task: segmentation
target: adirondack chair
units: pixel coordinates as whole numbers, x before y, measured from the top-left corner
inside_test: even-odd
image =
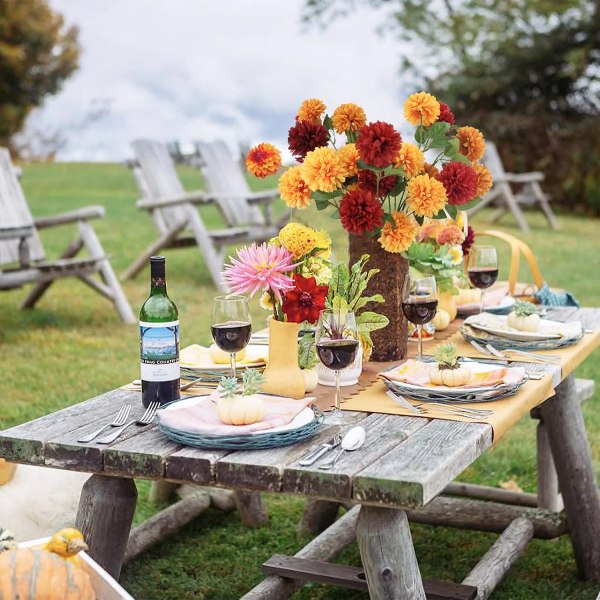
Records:
[[[213,190],[186,192],[177,174],[173,160],[166,146],[158,142],[147,140],[137,140],[131,144],[135,155],[135,161],[129,161],[128,165],[131,169],[141,197],[137,202],[137,207],[150,212],[160,236],[122,273],[122,279],[134,277],[147,263],[149,257],[164,249],[181,247],[198,246],[203,255],[214,283],[220,289],[225,289],[220,279],[226,245],[265,241],[278,234],[279,226],[270,222],[256,206],[270,203],[275,196],[272,192],[249,192],[235,196],[230,192],[222,194]],[[217,230],[207,229],[197,207],[204,204],[216,204],[223,216],[228,227]],[[248,215],[248,220],[241,218],[241,214]]]
[[[89,220],[104,217],[104,207],[92,206],[54,216],[33,219],[7,150],[0,147],[0,291],[18,288],[30,283],[36,285],[20,306],[24,309],[32,309],[53,282],[63,277],[76,277],[113,302],[122,320],[127,323],[137,322],[115,274]],[[58,259],[46,260],[38,230],[68,223],[77,223],[80,235],[66,249]],[[89,256],[74,258],[84,248],[88,250]],[[93,278],[94,274],[99,274],[100,278]]]
[[[493,189],[485,196],[480,204],[470,211],[471,216],[485,206],[493,203],[497,208],[491,217],[491,222],[496,222],[509,210],[513,213],[521,229],[525,232],[529,231],[529,226],[519,205],[526,205],[539,204],[553,230],[558,228],[558,223],[549,203],[548,196],[541,190],[540,183],[545,177],[542,172],[517,173],[506,173],[495,143],[487,141],[485,154],[483,158],[483,162],[490,172],[494,181]],[[513,191],[512,184],[520,185],[518,191]]]

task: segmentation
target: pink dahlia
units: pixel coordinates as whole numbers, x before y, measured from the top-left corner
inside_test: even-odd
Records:
[[[234,292],[240,294],[249,293],[250,297],[258,291],[271,291],[281,304],[283,294],[295,288],[294,279],[286,274],[294,269],[298,264],[293,262],[292,254],[285,248],[266,243],[258,245],[254,243],[250,246],[243,247],[238,250],[238,258],[231,258],[231,264],[226,266],[222,274],[222,281]]]

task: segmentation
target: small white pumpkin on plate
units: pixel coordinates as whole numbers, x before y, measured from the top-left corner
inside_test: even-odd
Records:
[[[221,397],[217,402],[216,409],[218,417],[226,425],[248,425],[262,421],[264,416],[264,403],[262,397],[259,393],[264,380],[262,373],[255,369],[247,369],[243,374],[243,394],[237,394],[238,388],[237,377],[222,377],[220,384],[222,389]]]
[[[429,375],[431,384],[449,387],[457,387],[465,385],[471,380],[471,372],[468,366],[463,365],[458,362],[457,349],[455,344],[449,343],[445,343],[437,345],[435,353],[436,364],[430,370]]]
[[[507,325],[515,330],[529,332],[535,332],[539,329],[540,319],[535,305],[529,302],[520,301],[516,302],[514,310],[507,316]]]

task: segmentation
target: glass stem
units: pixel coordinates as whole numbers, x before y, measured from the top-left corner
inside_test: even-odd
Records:
[[[484,305],[485,289],[482,289],[481,297],[481,301],[480,314],[483,314],[484,310]]]
[[[230,353],[230,363],[231,367],[232,377],[236,378],[236,354],[237,353],[234,352]]]
[[[335,389],[334,408],[335,412],[340,410],[340,401],[341,397],[340,390],[340,372],[339,370],[335,370]]]
[[[417,325],[418,337],[418,359],[421,360],[422,358],[422,327],[424,327],[420,324]]]

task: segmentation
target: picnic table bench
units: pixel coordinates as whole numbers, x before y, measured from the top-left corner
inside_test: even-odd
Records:
[[[91,556],[114,577],[119,576],[136,502],[135,478],[196,484],[246,491],[298,495],[326,505],[356,505],[294,557],[275,556],[263,566],[270,575],[245,598],[285,598],[303,581],[309,579],[366,589],[375,598],[487,598],[531,538],[553,538],[569,532],[580,576],[600,581],[600,500],[573,374],[563,376],[559,365],[525,364],[529,368],[551,374],[556,392],[536,410],[545,430],[550,451],[541,464],[556,477],[566,512],[560,514],[551,508],[533,508],[531,504],[545,505],[541,496],[496,490],[491,502],[454,496],[474,496],[473,488],[463,494],[454,479],[492,445],[492,430],[488,424],[360,412],[344,411],[340,423],[328,423],[309,441],[270,450],[228,451],[194,449],[171,442],[155,426],[131,427],[113,445],[80,444],[77,439],[97,428],[99,422],[108,422],[122,404],[132,404],[134,416],[143,412],[138,392],[116,389],[60,411],[0,432],[0,455],[9,461],[93,473],[82,491],[77,522],[89,544]],[[422,581],[409,529],[408,520],[499,532],[501,536],[462,584]],[[330,472],[298,465],[301,457],[335,432],[360,423],[367,431],[367,441],[359,453],[345,453]],[[553,309],[551,317],[566,320],[581,319],[586,328],[600,328],[600,309]],[[325,563],[357,538],[364,570]]]

